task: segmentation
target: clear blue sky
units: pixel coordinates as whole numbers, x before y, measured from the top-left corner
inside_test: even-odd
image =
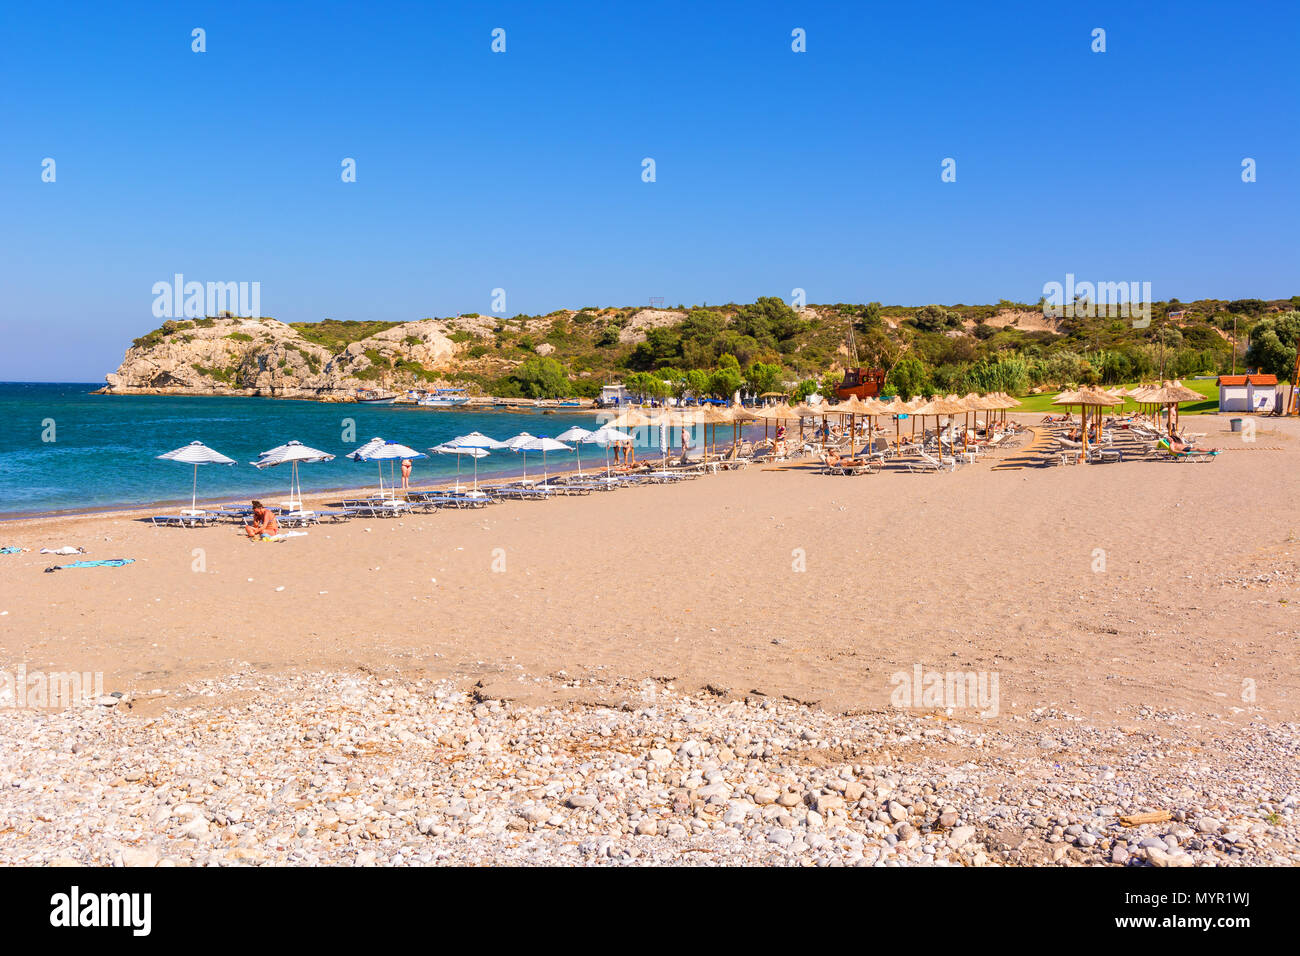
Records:
[[[0,380],[97,380],[117,365],[130,339],[154,327],[151,286],[179,272],[199,281],[260,281],[263,312],[287,322],[331,318],[398,320],[490,310],[492,288],[506,288],[508,314],[595,305],[745,301],[805,288],[809,302],[947,303],[1037,299],[1046,281],[1151,281],[1154,299],[1300,294],[1300,74],[1295,67],[1300,3],[612,3],[584,3],[189,4],[7,3],[0,36]],[[357,159],[358,182],[340,182],[342,158]],[[190,52],[192,28],[207,30],[207,53]],[[506,29],[507,53],[490,52],[492,28]],[[1242,158],[1257,160],[1258,182],[1241,182]],[[957,159],[957,182],[940,182],[943,158]],[[793,28],[807,30],[807,53],[791,52]],[[1090,51],[1094,27],[1107,30],[1105,54]],[[641,182],[642,158],[656,160],[657,182]],[[57,182],[41,182],[43,158],[56,159]]]

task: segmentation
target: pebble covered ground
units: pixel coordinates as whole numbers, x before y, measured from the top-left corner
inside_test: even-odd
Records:
[[[189,691],[212,702],[144,716],[129,695],[60,711],[4,710],[0,716],[6,746],[0,759],[0,863],[66,865],[414,864],[1025,865],[1199,866],[1300,863],[1298,727],[1142,710],[1104,729],[1064,713],[1045,711],[985,723],[917,712],[835,714],[776,699],[691,698],[651,681],[617,687],[629,704],[535,708],[476,698],[450,685],[331,674],[272,676],[250,673],[191,685]],[[1126,827],[1120,817],[1163,810],[1168,820]]]

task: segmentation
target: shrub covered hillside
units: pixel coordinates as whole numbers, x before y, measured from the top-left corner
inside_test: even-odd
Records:
[[[851,304],[815,305],[798,312],[778,298],[761,298],[754,303],[656,310],[596,308],[506,319],[478,317],[458,335],[467,347],[447,376],[492,394],[546,397],[595,395],[606,381],[621,380],[639,394],[656,397],[687,393],[724,396],[743,386],[755,392],[780,391],[800,396],[838,382],[844,367],[851,364],[850,341],[856,349],[857,364],[889,369],[888,384],[900,394],[1002,390],[1017,393],[1072,384],[1106,384],[1216,373],[1232,368],[1234,346],[1239,370],[1259,353],[1268,356],[1268,369],[1289,378],[1300,332],[1300,296],[1283,300],[1210,300],[1154,303],[1150,326],[1136,329],[1130,317],[1046,318],[1040,306],[1002,301],[996,304],[911,307]]]
[[[882,306],[878,303],[817,305],[798,310],[771,296],[752,303],[658,309],[595,307],[509,317],[471,314],[403,323],[329,320],[285,326],[272,320],[203,319],[169,323],[136,340],[111,384],[140,387],[255,389],[258,394],[308,394],[364,386],[393,389],[434,384],[467,386],[472,392],[507,397],[594,397],[607,382],[619,380],[648,398],[687,394],[729,396],[738,389],[803,396],[818,389],[825,394],[849,364],[887,368],[889,389],[904,395],[999,390],[1020,394],[1072,384],[1109,384],[1216,373],[1249,366],[1290,378],[1300,337],[1300,296],[1281,300],[1208,300],[1154,303],[1149,324],[1139,328],[1130,317],[1047,317],[1040,306],[1004,301],[991,305]]]

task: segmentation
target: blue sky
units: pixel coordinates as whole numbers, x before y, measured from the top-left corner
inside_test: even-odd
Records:
[[[809,302],[872,301],[909,304],[1036,300],[1046,281],[1150,281],[1155,299],[1300,294],[1297,46],[1300,4],[1052,4],[584,3],[134,4],[129,14],[100,3],[7,5],[0,31],[0,336],[0,380],[96,380],[116,367],[129,340],[156,326],[151,287],[178,272],[195,281],[260,281],[262,312],[288,322],[330,318],[400,320],[490,310],[492,289],[505,288],[507,314],[596,305],[745,301],[805,288]],[[340,181],[342,158],[357,160],[357,183]],[[191,52],[192,28],[206,29],[207,53]],[[1242,158],[1256,160],[1258,182],[1241,182]],[[506,53],[491,52],[491,30],[506,29]],[[941,161],[957,160],[957,182],[941,182]],[[791,52],[792,29],[806,30],[807,52]],[[56,159],[56,182],[41,182],[43,158]],[[1090,50],[1095,27],[1106,29],[1106,53]],[[655,159],[657,181],[642,182],[642,158]]]

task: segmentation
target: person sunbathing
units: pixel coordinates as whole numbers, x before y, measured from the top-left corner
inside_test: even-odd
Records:
[[[251,540],[260,537],[274,537],[280,533],[276,516],[259,501],[255,500],[252,502],[253,512],[253,522],[245,526],[244,531]]]
[[[1171,451],[1181,454],[1215,454],[1219,452],[1219,448],[1208,448],[1198,447],[1194,442],[1186,441],[1176,432],[1172,432],[1169,439],[1169,446]]]
[[[861,459],[853,457],[841,457],[835,450],[828,449],[826,453],[826,464],[828,468],[852,467],[860,466],[864,463]]]

